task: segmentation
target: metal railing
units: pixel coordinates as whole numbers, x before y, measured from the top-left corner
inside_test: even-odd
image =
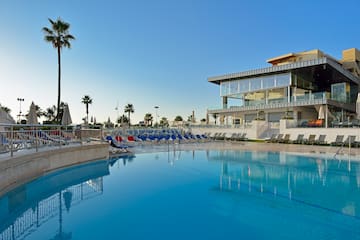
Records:
[[[0,124],[0,156],[8,154],[13,157],[15,152],[26,149],[34,149],[37,153],[41,147],[56,147],[61,148],[62,146],[74,143],[78,143],[82,144],[83,141],[88,141],[89,138],[93,137],[102,138],[102,130],[86,129],[81,129],[67,128],[66,126],[58,125],[38,125],[16,124]]]

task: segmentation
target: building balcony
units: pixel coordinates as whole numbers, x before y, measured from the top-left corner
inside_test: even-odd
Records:
[[[286,108],[307,106],[320,105],[325,105],[325,104],[343,108],[350,111],[355,111],[355,107],[354,104],[344,103],[336,101],[331,99],[328,93],[324,92],[320,92],[316,93],[308,94],[297,96],[292,96],[289,100],[287,97],[283,98],[268,99],[267,101],[263,100],[245,101],[243,105],[212,108],[208,108],[208,113],[210,114],[217,113],[222,114],[220,113],[227,114],[237,112],[256,111],[260,110],[277,109],[282,109]]]

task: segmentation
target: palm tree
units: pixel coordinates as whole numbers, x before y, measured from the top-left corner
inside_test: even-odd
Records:
[[[57,109],[58,111],[60,110],[61,88],[61,51],[62,47],[71,48],[70,40],[75,40],[75,37],[70,34],[69,33],[70,24],[63,21],[59,18],[55,21],[49,18],[50,19],[48,19],[51,25],[51,28],[45,27],[42,29],[45,35],[44,38],[45,41],[52,44],[54,48],[58,49],[57,50],[58,60],[58,90]],[[58,121],[60,120],[59,115],[59,111],[56,116]]]
[[[93,101],[91,97],[88,95],[84,95],[84,97],[82,99],[82,103],[86,105],[86,123],[88,123],[88,112],[89,114],[88,108],[89,104],[92,104],[92,100]]]
[[[133,104],[127,104],[125,107],[124,112],[127,113],[128,113],[128,117],[129,125],[131,124],[130,121],[130,113],[134,113],[134,109]]]
[[[150,126],[148,125],[152,126],[153,117],[151,113],[146,113],[144,117],[144,121],[147,127],[148,126]]]
[[[49,107],[45,110],[44,115],[47,119],[48,121],[52,121],[56,118],[55,114],[56,110],[56,106],[54,105],[51,107]]]
[[[39,105],[35,105],[36,114],[38,118],[43,117],[41,116],[46,116],[46,113],[41,109]]]
[[[117,123],[119,124],[128,123],[129,121],[128,116],[127,118],[124,114],[118,118]]]

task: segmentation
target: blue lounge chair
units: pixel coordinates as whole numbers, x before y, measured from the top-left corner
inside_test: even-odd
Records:
[[[121,144],[117,141],[112,138],[112,136],[106,136],[106,140],[109,142],[112,147],[121,149],[125,149],[131,147],[131,146],[123,144]]]

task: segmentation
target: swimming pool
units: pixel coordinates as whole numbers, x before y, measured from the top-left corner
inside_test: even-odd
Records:
[[[334,159],[324,156],[311,157],[287,153],[235,151],[196,150],[192,151],[174,151],[140,154],[109,160],[98,161],[56,171],[21,186],[9,192],[0,199],[0,239],[171,239],[222,239],[226,238],[251,239],[360,239],[360,166],[358,162]]]

